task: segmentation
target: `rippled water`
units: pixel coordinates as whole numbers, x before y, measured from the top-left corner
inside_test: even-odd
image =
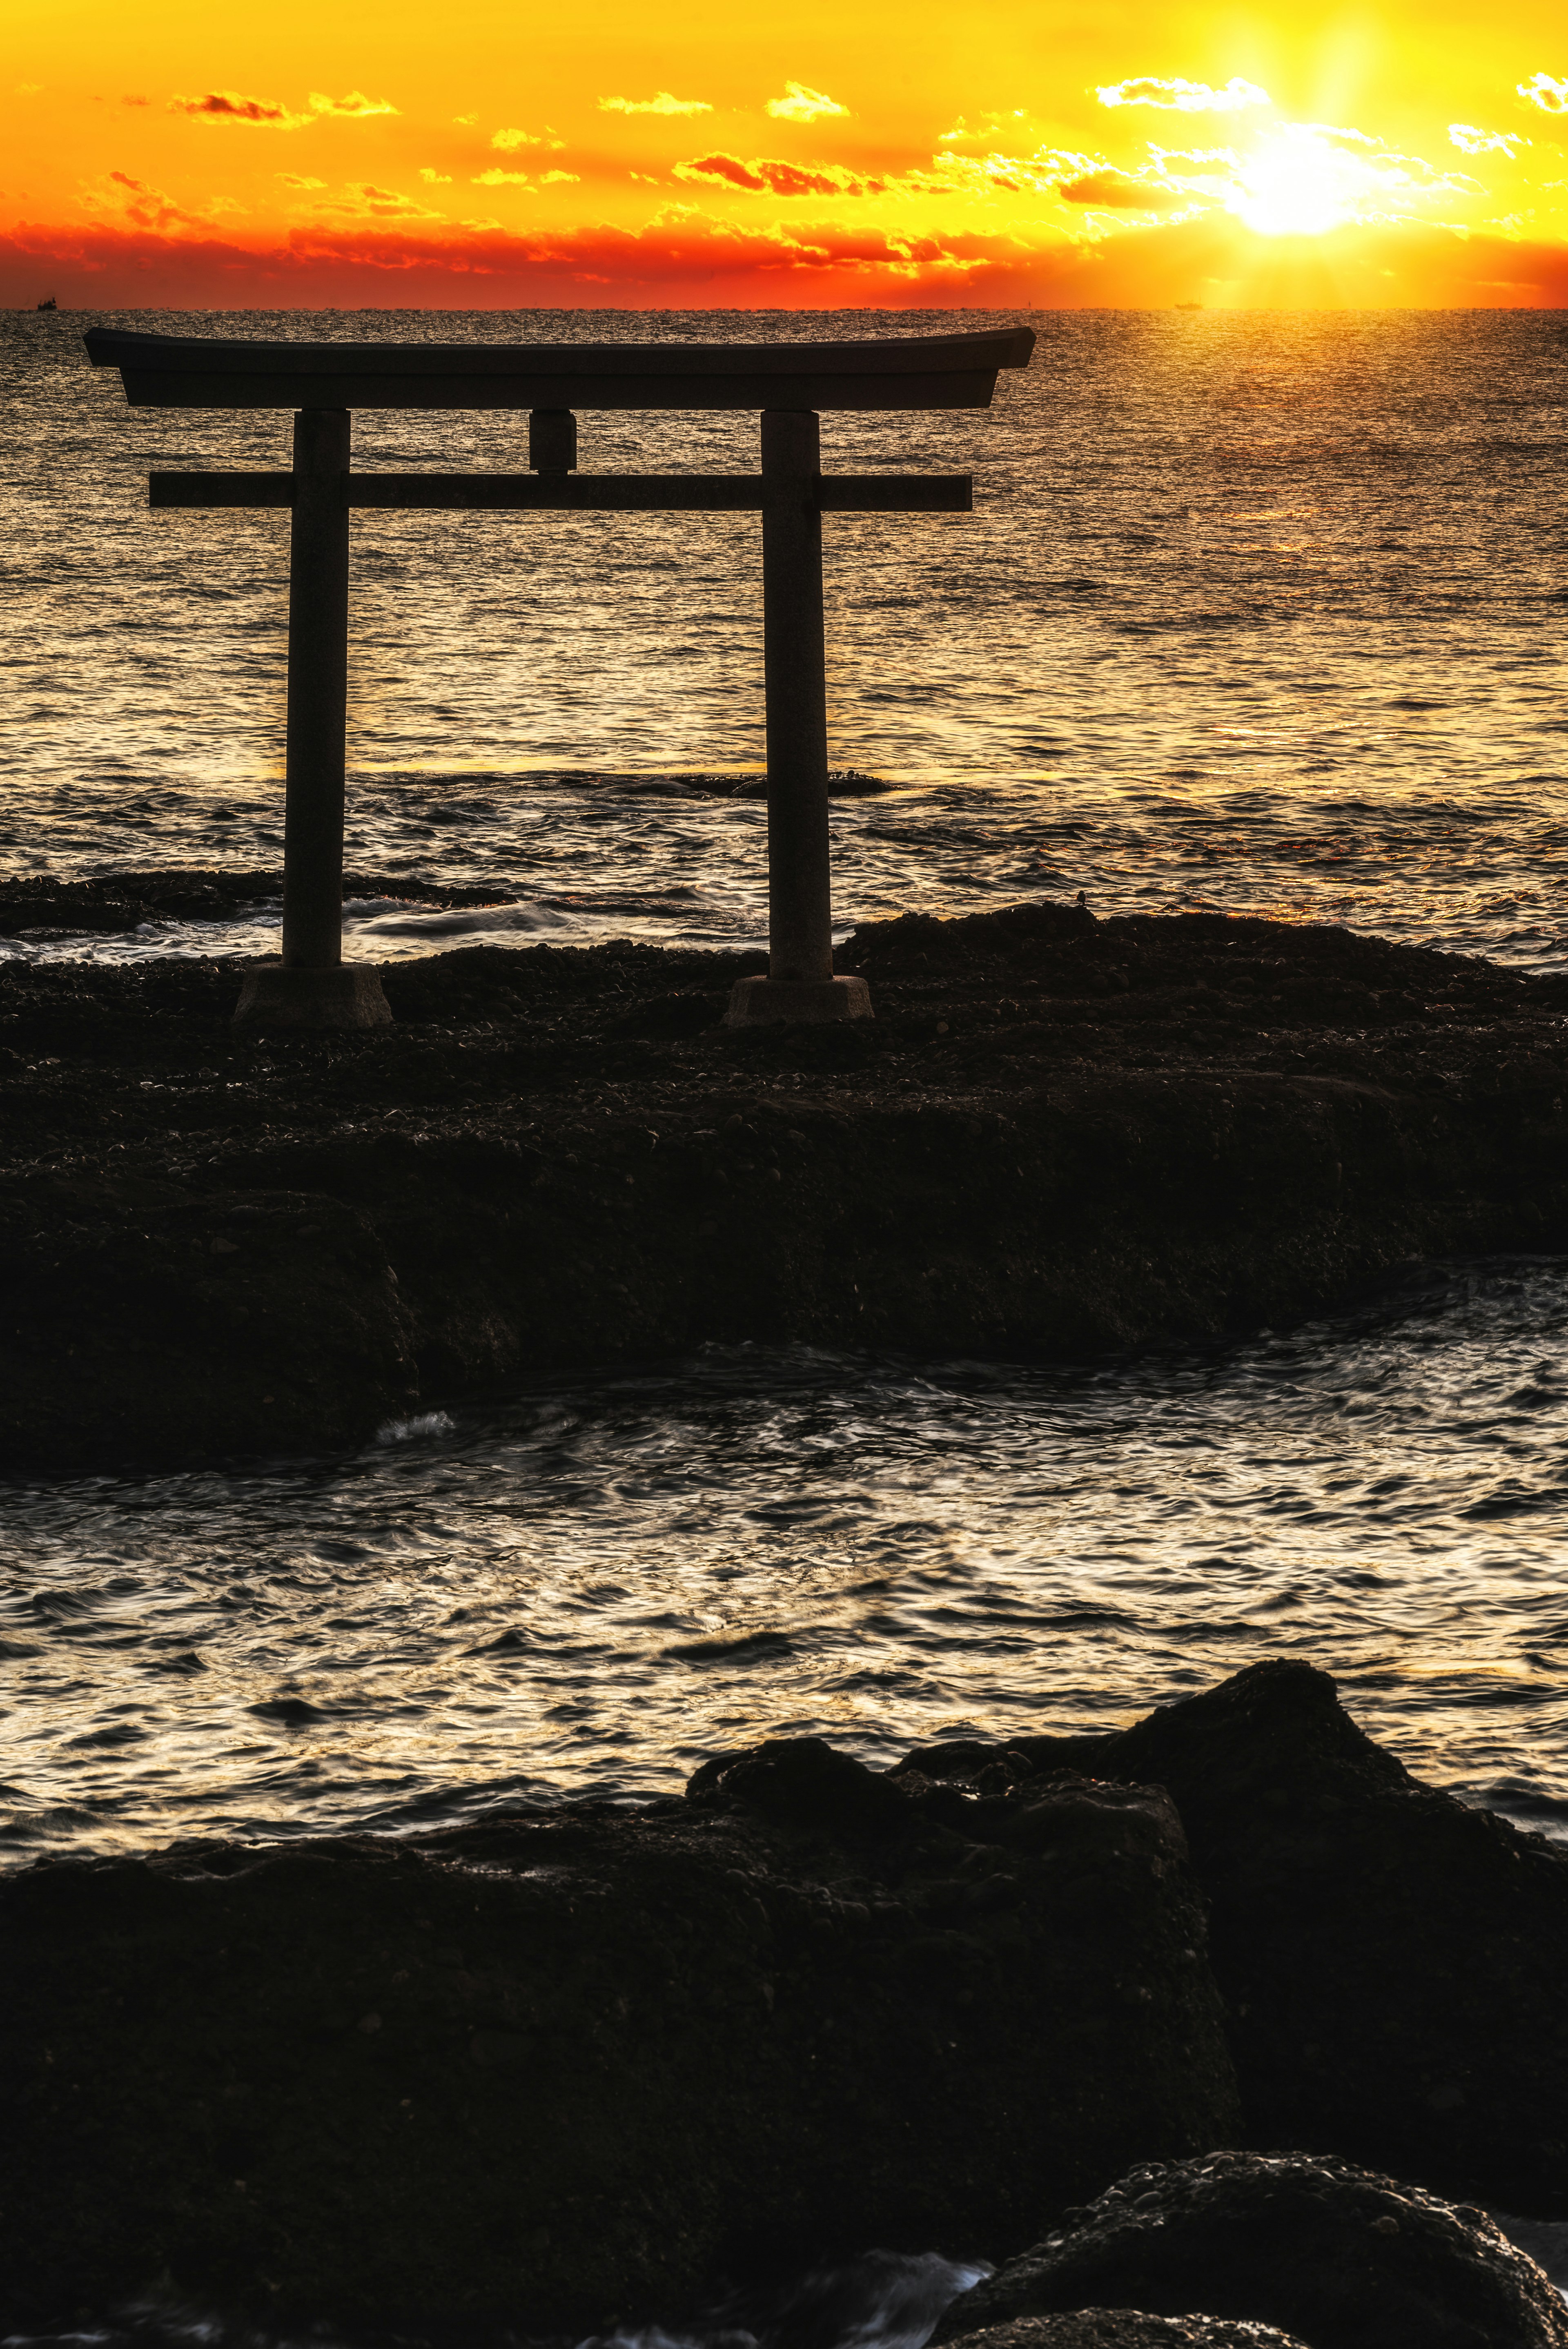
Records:
[[[631,1795],[676,1786],[705,1754],[769,1734],[819,1733],[872,1761],[942,1733],[1108,1728],[1265,1655],[1299,1654],[1333,1671],[1357,1719],[1424,1775],[1567,1840],[1568,1263],[1535,1258],[1433,1268],[1381,1303],[1214,1351],[1040,1368],[738,1348],[454,1402],[347,1457],[246,1463],[181,1476],[77,1479],[0,1493],[0,1858],[158,1845],[180,1836],[410,1828],[557,1790]],[[943,913],[1084,888],[1099,912],[1207,906],[1322,918],[1542,966],[1568,952],[1566,316],[1104,314],[1037,316],[1037,358],[985,415],[825,419],[829,467],[973,469],[975,515],[829,523],[831,756],[895,787],[834,804],[840,923],[917,906]],[[763,810],[726,790],[763,764],[758,524],[746,517],[357,516],[355,525],[349,862],[389,889],[348,907],[349,952],[378,958],[493,937],[753,942],[764,934]],[[287,419],[129,411],[78,347],[88,316],[0,316],[0,624],[9,722],[0,735],[0,874],[279,864],[286,519],[145,512],[148,467],[285,463]],[[921,332],[949,318],[548,314],[171,318],[191,331],[500,337]],[[756,461],[749,419],[583,418],[584,468],[741,470]],[[521,419],[361,416],[361,466],[521,467]],[[189,954],[275,944],[276,905],[227,925],[161,923],[121,938],[0,940],[0,956]],[[114,2349],[256,2341],[203,2313],[150,2310],[75,2336]],[[840,2349],[919,2349],[910,2277],[843,2333]],[[420,900],[432,884],[493,886],[503,911],[450,916]],[[1568,2281],[1563,2229],[1518,2232]]]
[[[1314,915],[1533,961],[1561,960],[1568,927],[1568,774],[1562,635],[1568,614],[1564,313],[1214,314],[1042,313],[1033,368],[1002,378],[990,412],[824,419],[827,465],[974,470],[973,517],[831,518],[828,525],[832,758],[896,782],[892,796],[837,806],[838,909],[844,922],[915,905],[945,911],[1082,886],[1103,910],[1205,905]],[[520,901],[505,932],[756,939],[763,923],[760,808],[693,791],[682,777],[754,773],[762,763],[758,525],[753,517],[359,515],[355,524],[351,859],[392,876],[496,885]],[[0,316],[0,539],[10,724],[0,750],[0,867],[77,872],[117,864],[278,863],[286,516],[146,512],[140,479],[150,465],[285,463],[287,417],[126,409],[115,377],[86,367],[80,315]],[[950,326],[950,316],[543,313],[170,317],[185,330],[478,337],[914,332]],[[584,417],[583,468],[742,470],[757,462],[751,418]],[[522,465],[521,418],[361,414],[356,461],[366,467]],[[108,954],[267,942],[275,910],[221,939],[175,927],[90,949]],[[448,942],[366,908],[353,921],[354,952],[381,957]]]
[[[458,1404],[353,1458],[6,1495],[4,1761],[10,1850],[438,1818],[522,1791],[669,1786],[716,1745],[810,1729],[876,1756],[945,1729],[1105,1725],[1267,1653],[1301,1652],[1336,1670],[1359,1718],[1424,1771],[1555,1828],[1563,1809],[1563,1268],[1546,1262],[1457,1270],[1384,1307],[1214,1355],[1041,1370],[739,1351]],[[1568,320],[1540,314],[1040,315],[1036,363],[984,414],[826,419],[829,466],[973,468],[975,516],[830,521],[831,755],[897,787],[834,806],[840,918],[1086,890],[1099,910],[1209,905],[1313,916],[1544,964],[1568,949],[1568,519],[1563,479]],[[747,518],[358,516],[355,522],[351,862],[393,888],[349,907],[351,952],[418,954],[473,937],[757,939],[763,925],[762,808],[724,792],[762,764],[758,523]],[[0,316],[0,620],[10,720],[0,740],[0,869],[67,873],[171,864],[278,864],[286,522],[281,515],[147,513],[148,466],[285,462],[287,418],[128,410],[65,316]],[[170,319],[197,331],[463,336],[917,332],[950,319],[549,313]],[[755,462],[750,419],[583,418],[584,467],[740,469]],[[520,466],[521,419],[405,414],[356,419],[360,465]],[[270,943],[276,906],[231,925],[161,924],[128,937],[0,942],[0,954],[134,956]],[[436,913],[421,887],[493,885],[501,913]]]
[[[1568,1837],[1568,1609],[1562,1573],[1568,1431],[1568,1268],[1549,1260],[1455,1267],[1379,1305],[1220,1352],[1038,1369],[742,1349],[594,1380],[519,1388],[397,1429],[355,1457],[131,1481],[79,1479],[11,1495],[2,1613],[11,1697],[0,1731],[9,1849],[18,1857],[61,1841],[129,1847],[197,1832],[268,1833],[356,1825],[401,1829],[556,1788],[626,1794],[676,1786],[702,1755],[772,1733],[821,1733],[872,1760],[944,1733],[1105,1728],[1264,1656],[1299,1653],[1334,1671],[1357,1717],[1419,1771]]]

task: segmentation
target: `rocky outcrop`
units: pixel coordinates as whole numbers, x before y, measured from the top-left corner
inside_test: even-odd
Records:
[[[907,1775],[896,1785],[808,1740],[709,1764],[686,1797],[633,1812],[574,1803],[407,1841],[178,1847],[157,1858],[42,1863],[0,1880],[0,2070],[7,2083],[0,2300],[12,2324],[59,2323],[152,2283],[210,2301],[403,2331],[485,2323],[573,2336],[679,2309],[725,2271],[869,2245],[1004,2253],[1032,2239],[1043,2211],[1089,2192],[1140,2155],[1183,2156],[1234,2136],[1239,2118],[1197,1897],[1174,1812],[1161,1795],[1057,1780],[1041,1793],[978,1800]]]
[[[1543,1838],[1420,1784],[1345,1714],[1329,1677],[1299,1661],[1254,1665],[1212,1691],[1167,1705],[1121,1734],[1086,1738],[1020,1737],[1005,1748],[952,1743],[915,1752],[905,1767],[956,1784],[1007,1783],[1021,1801],[1064,1766],[1133,1785],[1163,1785],[1179,1809],[1211,1912],[1211,1960],[1225,1999],[1251,2145],[1311,2147],[1537,2217],[1568,2216],[1568,1859]]]
[[[948,2332],[1107,2310],[1274,2324],[1323,2349],[1568,2349],[1568,2319],[1542,2273],[1473,2207],[1457,2210],[1369,2166],[1543,2218],[1559,2199],[1568,1951],[1568,1863],[1544,1843],[1421,1786],[1348,1722],[1324,1674],[1276,1662],[1107,1737],[941,1741],[881,1775],[813,1740],[778,1742],[709,1760],[681,1800],[520,1810],[412,1840],[179,1846],[156,1858],[42,1862],[0,1880],[0,2189],[11,2218],[0,2257],[0,2306],[24,2328],[78,2320],[147,2285],[286,2314],[392,2327],[489,2323],[575,2337],[680,2312],[749,2278],[868,2247],[985,2260],[1037,2247],[953,2306]],[[786,2320],[736,2321],[781,2349],[826,2337],[802,2302]],[[898,2288],[946,2297],[955,2272],[939,2258]],[[1305,2152],[1211,2152],[1295,2138]]]
[[[236,961],[0,963],[0,1469],[82,1470],[356,1441],[389,1413],[517,1372],[744,1340],[1029,1357],[1215,1336],[1319,1309],[1433,1252],[1559,1245],[1568,1231],[1568,983],[1323,928],[1212,917],[1094,919],[1081,908],[1032,903],[991,916],[867,925],[840,958],[872,986],[874,1020],[734,1031],[720,1024],[731,985],[762,958],[637,946],[473,947],[385,969],[394,1027],[338,1036],[262,1035],[229,1024],[245,966]],[[122,922],[145,905],[222,913],[267,875],[125,874],[123,899],[101,884],[16,885],[8,916]],[[319,1246],[294,1277],[271,1237],[314,1226]]]
[[[253,1189],[228,1194],[89,1170],[33,1173],[0,1185],[0,1257],[5,1298],[0,1314],[0,1454],[48,1469],[247,1454],[308,1453],[347,1444],[411,1404],[418,1391],[412,1319],[384,1244],[365,1212],[322,1190]]]
[[[1418,2190],[1330,2159],[1227,2151],[1193,2163],[1140,2166],[1084,2209],[1069,2211],[1056,2232],[952,2303],[935,2339],[1015,2344],[1017,2320],[1100,2305],[1183,2316],[1189,2311],[1274,2324],[1316,2349],[1568,2349],[1568,2310],[1536,2264],[1514,2247],[1479,2208],[1456,2209]]]

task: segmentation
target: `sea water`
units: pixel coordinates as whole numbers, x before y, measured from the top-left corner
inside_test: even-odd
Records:
[[[1309,315],[1078,312],[1037,315],[1031,368],[1002,375],[988,411],[823,417],[827,470],[972,471],[973,515],[831,516],[825,524],[830,756],[895,788],[835,807],[836,904],[841,925],[913,906],[944,914],[1085,887],[1097,911],[1218,907],[1333,920],[1535,964],[1559,959],[1567,922],[1563,635],[1568,617],[1568,518],[1563,458],[1568,316],[1496,312]],[[412,902],[351,914],[351,951],[379,957],[451,943],[451,925],[418,913],[422,881],[493,886],[511,908],[458,935],[756,943],[764,933],[761,807],[713,793],[763,768],[758,516],[358,512],[353,529],[349,857]],[[9,718],[0,741],[0,871],[77,873],[178,863],[279,865],[288,517],[282,512],[147,511],[148,469],[286,466],[288,414],[127,409],[115,371],[90,369],[80,347],[89,315],[0,316],[0,619]],[[176,332],[449,339],[851,336],[1016,323],[984,314],[551,313],[119,314],[109,322]],[[584,414],[583,470],[748,471],[759,462],[754,416]],[[520,414],[358,412],[354,462],[363,469],[522,469],[527,423]],[[232,929],[10,950],[119,954],[275,943],[276,906]]]
[[[705,1754],[774,1734],[819,1733],[872,1762],[943,1733],[1106,1729],[1271,1654],[1331,1669],[1356,1718],[1429,1779],[1567,1839],[1568,1263],[1539,1257],[1429,1267],[1376,1302],[1220,1348],[1045,1366],[738,1347],[446,1400],[348,1455],[235,1461],[195,1474],[14,1484],[0,1495],[0,1842],[12,1864],[57,1848],[142,1849],[182,1835],[411,1829],[517,1800],[673,1788]],[[913,906],[944,915],[1083,889],[1096,912],[1217,909],[1326,921],[1548,968],[1568,953],[1568,542],[1563,313],[1213,315],[1094,312],[1035,316],[1036,361],[981,414],[824,419],[828,469],[973,471],[973,517],[835,518],[826,526],[831,757],[891,788],[834,804],[839,927]],[[756,518],[359,514],[355,521],[349,859],[377,888],[349,909],[349,952],[379,959],[479,939],[757,944],[766,936],[761,807],[729,792],[764,765]],[[287,417],[130,410],[79,349],[90,316],[0,316],[0,618],[9,721],[0,737],[0,874],[279,864],[287,520],[276,514],[147,512],[149,467],[285,465]],[[855,336],[1003,323],[980,314],[353,313],[106,319],[170,331],[440,338]],[[758,460],[751,418],[583,417],[583,470],[748,470]],[[521,418],[359,415],[355,462],[365,467],[521,468]],[[119,957],[275,947],[279,907],[265,887],[235,922],[6,943],[0,956]],[[842,2341],[919,2349],[932,2280],[915,2261],[893,2279],[849,2281]],[[151,2311],[90,2330],[95,2343],[226,2337],[209,2315]],[[493,889],[500,910],[444,914],[422,893],[439,884]],[[1562,2272],[1562,2230],[1521,2231]]]
[[[872,1759],[943,1732],[1106,1727],[1269,1653],[1308,1656],[1335,1672],[1357,1717],[1431,1778],[1568,1833],[1563,1566],[1568,1266],[1551,1259],[1434,1268],[1376,1305],[1217,1350],[1041,1367],[740,1348],[445,1401],[352,1456],[233,1463],[196,1475],[13,1486],[0,1499],[4,1848],[145,1846],[178,1834],[413,1826],[524,1795],[671,1787],[707,1753],[775,1733],[820,1733]],[[974,516],[832,518],[827,525],[832,759],[892,788],[834,803],[840,924],[911,905],[944,913],[1084,889],[1096,911],[1261,910],[1558,968],[1568,951],[1568,507],[1561,313],[1036,316],[1037,356],[984,412],[823,419],[829,469],[972,470]],[[761,805],[727,793],[762,766],[758,532],[755,516],[359,515],[354,523],[351,858],[383,892],[352,916],[355,953],[422,954],[472,937],[755,942],[766,934]],[[0,318],[6,419],[0,539],[8,683],[0,857],[12,874],[212,864],[277,868],[287,517],[145,510],[148,466],[284,464],[287,416],[132,409],[80,349],[85,314]],[[451,337],[822,336],[947,328],[947,314],[122,314],[179,331]],[[752,417],[584,416],[583,468],[745,470],[758,461]],[[518,417],[360,413],[357,464],[521,467]],[[11,955],[121,957],[276,944],[266,891],[234,922],[0,944]],[[491,886],[506,904],[453,918],[419,894],[433,884]]]

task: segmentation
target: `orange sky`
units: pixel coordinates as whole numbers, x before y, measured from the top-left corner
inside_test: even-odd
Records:
[[[529,11],[478,0],[229,10],[188,0],[12,0],[0,92],[0,303],[26,307],[51,292],[64,306],[519,305],[625,306],[1458,305],[1568,306],[1568,23],[1560,0],[1460,10],[1447,0],[1308,12],[1042,0],[827,7],[820,0],[742,20],[729,0],[694,0],[678,15],[623,0]]]

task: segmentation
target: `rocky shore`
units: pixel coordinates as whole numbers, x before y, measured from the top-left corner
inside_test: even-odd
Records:
[[[287,2325],[309,2320],[412,2338],[579,2340],[728,2301],[729,2339],[800,2349],[830,2333],[746,2318],[747,2294],[781,2266],[880,2247],[1004,2263],[943,2321],[985,2349],[1131,2349],[1285,2337],[1310,2349],[1568,2349],[1568,2309],[1486,2211],[1568,2214],[1568,2158],[1558,2134],[1568,2085],[1568,1857],[1414,1780],[1348,1721],[1325,1674],[1287,1662],[1258,1665],[1117,1735],[928,1746],[879,1774],[813,1740],[775,1742],[710,1760],[680,1796],[633,1807],[579,1801],[518,1809],[428,1836],[178,1845],[154,1857],[45,1860],[0,1878],[1,2310],[12,2333],[74,2326],[150,2291]]]
[[[1039,903],[948,922],[915,916],[861,928],[838,959],[871,982],[876,1019],[832,1028],[725,1029],[728,988],[762,958],[637,946],[472,947],[386,967],[393,1028],[342,1036],[246,1033],[228,1025],[244,965],[233,959],[0,965],[0,1469],[46,1473],[332,1446],[362,1439],[384,1418],[511,1374],[742,1339],[1031,1357],[1214,1337],[1323,1309],[1433,1253],[1560,1247],[1568,1232],[1568,983],[1323,927],[1206,916],[1096,919],[1088,908]],[[265,892],[266,874],[186,872],[0,891],[0,928],[20,938],[230,911]],[[368,874],[352,883],[368,895],[407,887]]]

